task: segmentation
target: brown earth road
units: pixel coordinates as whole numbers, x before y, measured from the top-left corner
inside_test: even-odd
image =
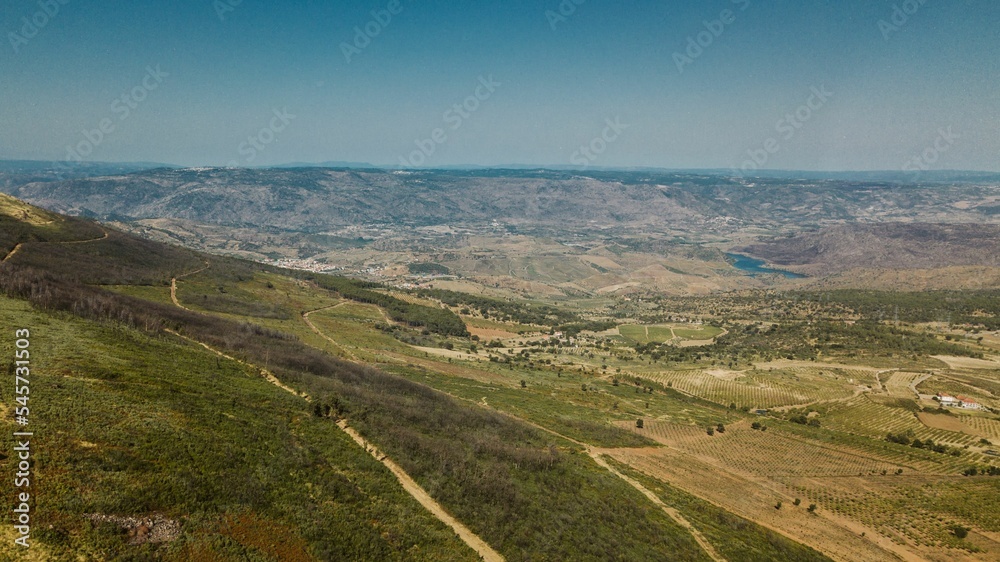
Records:
[[[394,474],[405,490],[438,519],[448,525],[465,543],[479,554],[482,560],[489,562],[504,562],[505,558],[459,521],[453,517],[439,504],[399,466],[366,440],[352,428],[348,426],[346,420],[341,420],[337,425],[357,443],[383,464]]]
[[[210,263],[207,261],[205,267],[191,272],[180,275],[171,279],[171,287],[170,291],[171,299],[174,305],[185,310],[190,311],[192,310],[182,305],[177,298],[177,280],[180,279],[197,274],[210,268]]]
[[[437,390],[455,399],[479,405],[548,433],[584,448],[589,456],[600,466],[625,481],[659,507],[679,525],[690,533],[696,541],[715,562],[727,562],[714,549],[704,536],[677,511],[669,507],[652,492],[633,479],[630,478],[611,467],[601,456],[601,452],[587,444],[559,433],[551,429],[505,411],[499,410],[490,406],[486,402],[485,397],[479,402]]]
[[[600,453],[592,449],[588,449],[589,454],[596,464],[606,469],[626,482],[645,496],[664,511],[670,517],[683,528],[688,531],[707,554],[716,562],[728,562],[714,548],[700,532],[675,509],[668,506],[655,494],[646,488],[641,483],[618,471],[607,462]]]
[[[450,528],[486,562],[505,562],[505,558],[458,520],[452,516],[397,464],[364,439],[354,430],[348,426],[346,420],[342,420],[336,425],[376,459],[389,469],[408,493],[435,517]],[[266,370],[226,354],[207,345],[168,329],[167,332],[204,348],[220,356],[257,370],[269,382],[291,394],[311,403],[311,397],[304,393],[300,393],[278,380],[273,374]],[[171,289],[176,288],[175,279]],[[172,297],[176,292],[172,289]]]
[[[11,258],[20,250],[23,245],[23,243],[18,243],[7,255],[2,261],[5,262],[9,260]]]
[[[807,540],[791,530],[764,520],[749,513],[743,513],[714,499],[698,486],[680,485],[652,474],[628,459],[628,455],[644,455],[646,451],[639,449],[604,449],[603,453],[652,477],[657,478],[719,508],[742,517],[789,539],[811,547],[831,558],[840,562],[855,562],[862,558],[855,552],[846,555],[838,543],[837,549]],[[900,545],[855,521],[835,514],[824,512],[817,516],[857,537],[864,536],[869,546],[877,550],[877,560],[895,560],[907,562],[930,562],[930,560]],[[743,475],[738,476],[729,470],[723,470],[714,465],[707,465],[706,470],[716,470],[719,477],[739,480],[743,485],[758,486],[790,502],[793,498],[787,497],[776,483],[769,484],[763,480]],[[667,446],[674,453],[684,453]],[[872,560],[870,552],[867,560]]]
[[[56,242],[57,244],[64,245],[68,245],[90,243],[99,241],[107,239],[109,236],[109,232],[104,228],[99,226],[104,234],[97,238],[83,240],[79,240],[60,242]]]
[[[107,239],[109,236],[109,232],[101,227],[104,236],[92,239],[74,241],[56,242],[56,244],[65,245],[89,243],[95,242]],[[18,243],[7,255],[0,263],[5,262],[12,258],[22,247],[24,243]],[[49,224],[55,221],[51,221],[47,223],[42,224]]]

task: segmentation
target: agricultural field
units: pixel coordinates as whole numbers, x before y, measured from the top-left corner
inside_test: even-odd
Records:
[[[711,326],[673,325],[645,325],[629,324],[618,327],[619,334],[633,342],[645,344],[652,343],[681,343],[689,340],[700,341],[710,340],[723,333],[723,329]]]
[[[627,298],[605,295],[544,302],[484,289],[476,293],[398,286],[283,269],[167,247],[81,222],[65,229],[27,221],[36,238],[0,267],[0,315],[7,324],[23,318],[46,333],[39,368],[50,374],[38,388],[49,401],[41,411],[59,454],[46,457],[53,530],[40,538],[43,551],[81,552],[93,559],[284,559],[475,560],[469,541],[420,500],[433,501],[479,540],[509,560],[844,560],[998,560],[1000,459],[986,453],[1000,443],[995,352],[972,337],[976,328],[871,320],[863,298],[839,293],[836,301],[754,292],[732,296]],[[636,264],[610,257],[559,265],[556,258],[477,261],[485,274],[502,265],[548,283]],[[127,531],[83,518],[94,512],[116,518],[156,513],[183,522],[183,540],[129,550]],[[943,412],[925,395],[939,392],[973,396],[989,409],[977,412]],[[257,534],[283,528],[288,542],[265,545]],[[410,492],[386,460],[425,492]],[[360,536],[357,543],[336,543],[329,535]],[[199,505],[178,498],[195,489]],[[262,459],[249,453],[256,448],[274,453]],[[109,254],[125,265],[108,267]]]

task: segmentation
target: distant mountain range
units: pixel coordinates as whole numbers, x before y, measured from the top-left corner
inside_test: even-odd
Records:
[[[40,174],[39,180],[24,182],[23,173],[0,174],[0,183],[9,194],[56,211],[107,219],[129,220],[171,218],[228,226],[262,226],[291,231],[320,232],[336,226],[367,224],[412,225],[472,224],[481,225],[492,223],[545,228],[590,227],[665,230],[714,230],[814,228],[848,222],[899,222],[966,223],[996,222],[1000,188],[996,182],[904,185],[889,182],[737,178],[686,173],[616,172],[581,173],[547,170],[400,171],[305,168],[278,169],[162,168],[60,180]]]
[[[701,175],[731,177],[825,181],[880,182],[907,183],[1000,183],[1000,172],[951,170],[930,170],[917,173],[897,170],[873,171],[813,171],[791,170],[758,170],[751,174],[724,168],[687,169],[675,168],[637,167],[612,168],[598,167],[583,168],[561,165],[504,164],[488,166],[472,164],[443,166],[431,169],[427,168],[413,169],[391,164],[383,165],[352,161],[298,162],[247,168],[256,170],[277,169],[316,168],[403,171],[483,171],[514,170],[553,171],[582,173],[607,172]],[[131,162],[127,163],[12,160],[0,160],[0,174],[21,173],[61,172],[79,177],[90,177],[163,168],[179,169],[186,167],[172,164],[144,162]],[[187,167],[195,169],[202,169],[207,167]]]

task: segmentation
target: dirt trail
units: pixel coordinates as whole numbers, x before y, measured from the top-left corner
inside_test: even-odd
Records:
[[[346,420],[341,420],[337,426],[374,457],[390,470],[408,493],[441,522],[452,528],[462,541],[480,555],[481,559],[487,562],[505,562],[505,558],[493,549],[484,541],[450,514],[438,503],[398,465],[348,426]],[[300,393],[278,380],[273,374],[266,370],[226,354],[203,343],[168,329],[166,331],[189,342],[197,344],[220,356],[257,370],[269,382],[291,394],[311,402],[311,397],[304,393]],[[174,278],[172,289],[176,286]]]
[[[920,398],[920,394],[917,388],[917,386],[924,382],[933,377],[933,374],[925,374],[916,379],[907,386],[914,394],[919,401]]]
[[[693,536],[695,540],[715,562],[728,562],[718,554],[702,533],[695,528],[676,510],[668,506],[657,496],[651,491],[646,488],[639,482],[620,472],[606,462],[598,451],[591,449],[587,451],[592,459],[600,466],[606,469],[626,482],[644,495],[652,502],[658,506],[670,517]]]
[[[607,454],[628,465],[633,466],[627,457],[622,458],[611,453],[616,451],[599,449],[523,418],[491,407],[484,400],[476,401],[448,393],[444,393],[456,399],[477,404],[527,424],[540,430],[577,445],[584,449],[597,465],[622,479],[660,508],[674,521],[688,532],[713,560],[720,562],[724,560],[700,531],[699,531],[676,510],[668,506],[653,493],[636,480],[630,478],[611,467],[601,455]],[[416,483],[405,474],[400,467],[387,458],[374,447],[358,436],[344,423],[342,427],[357,442],[395,474],[404,488],[433,514],[454,529],[465,542],[488,560],[502,560],[502,558],[490,558],[476,546],[478,538],[467,538],[460,529],[461,523],[453,519],[436,503],[425,503],[424,498],[429,502],[434,502]],[[910,562],[924,561],[924,559],[906,549],[888,542],[876,534],[868,532],[868,541],[883,555]],[[747,513],[742,515],[772,531],[804,544],[810,544],[813,537],[801,537],[797,529],[790,529],[771,524]],[[833,525],[854,530],[858,535],[863,530],[871,531],[860,526],[852,521],[824,514],[825,519],[837,521]],[[703,500],[727,510],[731,508],[717,504],[702,494],[696,494]],[[826,552],[836,559],[845,560],[836,553]]]
[[[389,469],[394,474],[405,490],[438,519],[451,527],[460,538],[487,562],[504,562],[504,557],[494,550],[484,541],[459,521],[453,517],[400,467],[354,430],[348,426],[346,420],[341,420],[337,425],[357,443]]]
[[[188,311],[192,311],[180,303],[177,297],[177,280],[180,279],[191,276],[206,270],[211,266],[207,261],[205,267],[191,272],[180,275],[171,279],[171,287],[170,292],[171,300],[175,306]]]
[[[83,240],[58,242],[53,242],[54,244],[65,245],[91,243],[107,239],[109,236],[109,232],[101,227],[103,234],[101,237]],[[17,253],[21,250],[23,243],[18,243],[7,255],[0,263],[5,262],[12,258]],[[44,224],[49,224],[55,221],[49,221],[49,223],[41,223]]]
[[[304,321],[312,331],[332,344],[343,352],[345,356],[356,362],[360,359],[343,345],[339,343],[321,331],[309,318],[310,315],[314,313],[326,310],[331,310],[349,303],[346,301],[333,305],[302,313],[302,317]]]
[[[173,330],[165,329],[166,332],[192,343],[199,345],[221,357],[258,371],[260,375],[274,385],[298,397],[304,398],[307,402],[311,402],[311,398],[305,393],[300,393],[288,386],[284,384],[268,370],[260,368],[254,365],[224,353],[206,344],[183,335]]]
[[[55,242],[56,244],[65,245],[69,245],[91,243],[96,242],[107,239],[109,236],[109,232],[105,229],[99,226],[103,233],[103,235],[97,238],[83,240],[79,240],[59,242]]]
[[[488,407],[492,410],[565,440],[584,448],[589,456],[600,466],[625,481],[659,507],[679,525],[690,533],[695,540],[715,562],[727,562],[715,550],[700,531],[699,531],[676,510],[668,506],[653,493],[637,481],[621,473],[608,464],[602,457],[602,451],[587,444],[515,415],[504,411],[489,407],[484,396],[481,402],[456,396],[446,392],[444,393],[456,399]]]
[[[2,261],[2,262],[6,262],[7,261],[11,258],[20,250],[23,245],[23,243],[18,243],[7,255]]]

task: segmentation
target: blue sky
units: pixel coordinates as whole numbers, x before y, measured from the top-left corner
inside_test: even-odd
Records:
[[[117,2],[0,0],[0,158],[108,161],[152,161],[186,165],[269,165],[300,161],[360,161],[383,165],[564,165],[748,169],[859,170],[912,168],[1000,170],[1000,4],[994,0],[719,0],[693,2],[623,0],[337,1],[190,0]]]

